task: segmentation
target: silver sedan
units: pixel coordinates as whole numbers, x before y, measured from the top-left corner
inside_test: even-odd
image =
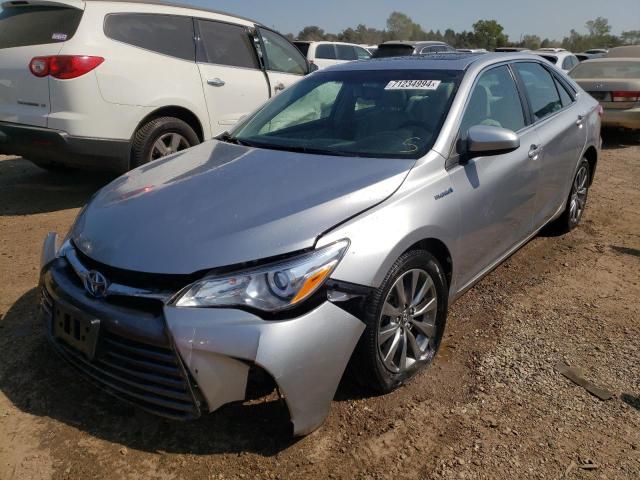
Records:
[[[258,372],[270,375],[288,404],[294,435],[305,435],[322,425],[345,368],[370,390],[389,393],[433,362],[443,336],[449,305],[549,223],[563,232],[579,225],[600,153],[599,104],[563,73],[539,57],[525,54],[445,54],[437,56],[357,62],[316,72],[277,96],[231,131],[214,140],[131,171],[100,190],[84,208],[64,241],[50,233],[43,246],[41,278],[41,309],[52,345],[64,358],[108,392],[156,414],[177,419],[192,419],[228,403],[245,400],[248,381]]]

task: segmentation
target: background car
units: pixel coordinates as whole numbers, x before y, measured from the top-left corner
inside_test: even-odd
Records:
[[[377,50],[373,56],[375,58],[381,58],[401,56],[417,55],[433,53],[451,52],[455,52],[455,48],[443,42],[433,41],[389,41],[379,45]]]
[[[340,42],[310,41],[293,41],[294,45],[302,52],[310,63],[315,65],[320,69],[339,64],[357,60],[365,60],[371,58],[370,52],[361,46],[353,44]]]
[[[603,48],[596,48],[594,49],[590,49],[585,51],[584,53],[589,54],[604,54],[608,53],[609,49]]]
[[[607,52],[606,57],[611,58],[640,58],[640,45],[632,45],[626,46],[616,47],[611,49]]]
[[[560,48],[544,48],[530,52],[533,54],[540,56],[564,71],[568,72],[580,62],[576,56],[570,52]]]
[[[496,47],[494,51],[498,53],[519,53],[532,51],[530,49],[521,47]]]
[[[80,2],[43,0],[36,2],[6,2],[0,14],[0,153],[21,155],[44,167],[63,165],[121,172],[191,146],[222,133],[269,98],[297,81],[310,71],[309,63],[286,38],[257,22],[205,9],[163,5],[159,3],[94,1]]]
[[[611,57],[613,58],[600,58],[583,62],[574,68],[569,74],[578,84],[601,104],[604,109],[602,124],[606,127],[617,127],[638,130],[640,129],[640,58]]]
[[[589,53],[585,52],[583,53],[576,53],[575,55],[577,59],[581,62],[592,59],[597,58],[601,58],[606,56],[606,53]]]
[[[46,238],[41,269],[42,315],[49,339],[61,354],[108,391],[159,415],[188,420],[245,398],[249,377],[257,370],[272,376],[287,404],[295,436],[310,433],[324,422],[347,363],[356,379],[369,390],[386,393],[397,388],[434,361],[445,330],[448,305],[550,223],[562,232],[576,228],[582,217],[599,155],[600,123],[598,103],[558,69],[531,55],[482,54],[429,56],[343,64],[317,72],[278,95],[225,136],[124,175],[99,191],[82,211],[63,245],[57,250],[55,233]]]
[[[486,49],[480,48],[475,49],[471,48],[460,48],[455,50],[458,52],[463,53],[486,53],[487,51]]]
[[[365,49],[370,52],[369,53],[373,55],[378,48],[378,45],[359,45]]]

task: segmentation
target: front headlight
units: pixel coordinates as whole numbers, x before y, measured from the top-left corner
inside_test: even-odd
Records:
[[[189,286],[180,296],[174,305],[180,307],[207,307],[246,306],[269,312],[274,312],[290,308],[305,300],[318,290],[335,269],[348,247],[348,240],[342,240],[323,248],[285,261],[258,268],[234,273],[235,274],[208,277]]]

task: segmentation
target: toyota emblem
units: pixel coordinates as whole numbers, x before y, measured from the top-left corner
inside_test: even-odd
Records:
[[[107,294],[108,286],[108,282],[105,276],[98,271],[92,270],[87,273],[84,278],[84,284],[85,288],[90,295],[96,298],[104,298]]]

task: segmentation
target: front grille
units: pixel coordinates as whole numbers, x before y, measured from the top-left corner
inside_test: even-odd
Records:
[[[54,345],[63,357],[106,391],[120,398],[135,404],[151,413],[165,417],[181,420],[189,420],[200,416],[199,404],[196,400],[188,380],[187,374],[178,356],[172,349],[159,347],[127,339],[108,331],[101,331],[95,359],[90,361],[81,353],[59,340],[52,339]]]

